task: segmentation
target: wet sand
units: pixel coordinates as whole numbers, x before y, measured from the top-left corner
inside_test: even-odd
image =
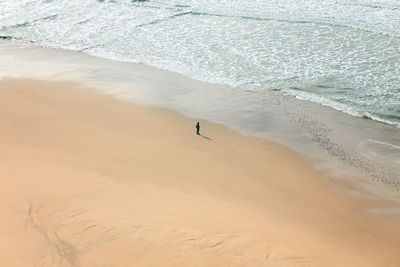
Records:
[[[233,88],[194,80],[179,74],[140,64],[135,64],[98,58],[84,53],[40,47],[17,42],[0,40],[0,58],[3,63],[0,67],[0,77],[28,78],[55,81],[71,81],[110,95],[122,100],[141,105],[160,107],[175,110],[188,117],[200,118],[227,126],[243,134],[274,141],[295,151],[304,157],[313,161],[316,168],[320,168],[334,176],[349,179],[348,174],[359,179],[359,186],[371,188],[370,193],[383,190],[375,188],[377,183],[388,187],[388,191],[400,189],[400,129],[395,127],[364,118],[352,116],[328,107],[307,101],[299,100],[286,94],[284,90],[243,91],[242,88]],[[399,194],[394,198],[390,196],[392,192],[387,192],[382,196],[399,199]]]
[[[25,80],[3,79],[0,83],[0,211],[2,218],[0,233],[0,262],[5,266],[400,266],[400,223],[398,218],[389,215],[366,213],[367,209],[389,205],[385,201],[352,197],[346,193],[349,188],[313,169],[311,164],[287,149],[266,140],[243,136],[225,127],[200,120],[202,136],[194,135],[196,118],[185,118],[172,111],[133,105],[80,87],[76,84]]]

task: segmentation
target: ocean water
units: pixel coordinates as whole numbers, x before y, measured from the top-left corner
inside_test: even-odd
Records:
[[[400,128],[400,2],[396,0],[259,0],[252,1],[232,0],[207,1],[203,0],[148,0],[8,0],[1,0],[0,5],[0,35],[9,39],[43,46],[84,52],[95,56],[114,60],[145,64],[180,73],[198,80],[227,85],[237,91],[251,91],[267,94],[272,91],[296,96],[297,98],[322,104],[355,116],[366,117]]]

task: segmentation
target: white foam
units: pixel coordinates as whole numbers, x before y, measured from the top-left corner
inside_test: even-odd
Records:
[[[185,1],[181,0],[170,1],[162,0],[139,3],[127,0],[98,2],[92,0],[72,1],[68,0],[50,1],[0,1],[0,35],[9,36],[28,41],[33,41],[40,46],[80,51],[100,57],[121,61],[145,64],[180,73],[199,80],[231,86],[239,90],[267,91],[273,89],[294,86],[307,89],[307,85],[327,82],[336,89],[351,88],[337,98],[322,90],[314,91],[312,96],[295,92],[298,96],[358,116],[363,116],[399,127],[399,123],[383,119],[373,114],[386,112],[400,103],[400,92],[395,88],[400,88],[400,4],[395,0],[321,0],[279,0],[263,1],[222,0],[211,3],[204,0]]]
[[[295,96],[297,99],[304,100],[316,103],[333,108],[337,110],[341,111],[353,116],[368,118],[377,121],[394,126],[400,128],[400,123],[387,120],[383,119],[378,116],[373,115],[368,112],[359,111],[353,107],[331,100],[322,96],[319,96],[308,92],[292,90],[284,90],[289,94]]]
[[[386,146],[400,150],[400,146],[399,146],[392,144],[384,142],[371,139],[368,139],[368,141],[380,144]]]

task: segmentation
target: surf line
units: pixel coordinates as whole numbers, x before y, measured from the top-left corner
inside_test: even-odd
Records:
[[[400,150],[400,146],[399,146],[392,144],[379,141],[372,139],[367,139],[367,141],[369,141],[380,144],[393,147]]]

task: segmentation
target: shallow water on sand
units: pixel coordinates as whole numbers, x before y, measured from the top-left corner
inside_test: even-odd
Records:
[[[335,176],[361,176],[366,181],[386,184],[393,188],[398,188],[400,184],[400,129],[369,119],[351,116],[327,107],[301,100],[278,91],[265,92],[241,91],[228,87],[196,81],[178,74],[139,64],[125,63],[101,59],[80,53],[35,47],[3,41],[0,44],[0,58],[3,63],[0,67],[0,77],[31,78],[82,82],[104,93],[110,94],[120,99],[136,103],[169,108],[177,110],[186,116],[205,119],[222,124],[246,134],[274,140],[295,150],[315,162],[316,166],[328,171]],[[201,128],[206,133],[207,129]]]
[[[296,0],[251,1],[229,0],[209,2],[204,0],[144,1],[121,0],[41,1],[22,0],[18,1],[0,1],[0,35],[25,42],[33,42],[41,46],[80,51],[99,57],[115,60],[142,63],[179,73],[200,80],[229,86],[240,92],[248,91],[266,93],[278,90],[285,94],[331,107],[354,116],[365,117],[400,127],[400,2],[395,0],[321,0]]]

